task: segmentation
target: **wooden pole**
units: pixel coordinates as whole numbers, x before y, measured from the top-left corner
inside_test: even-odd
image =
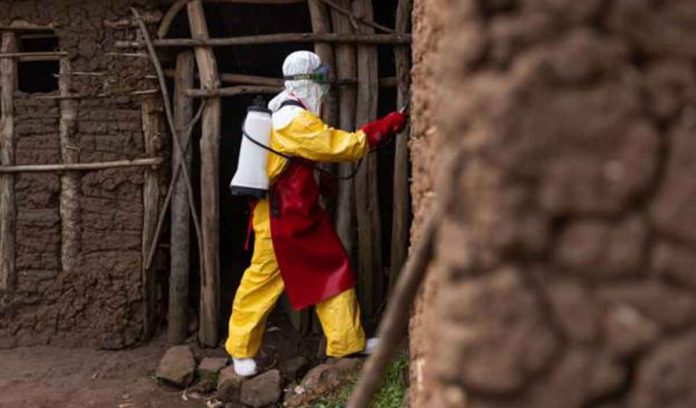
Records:
[[[359,271],[358,290],[361,303],[361,308],[365,316],[371,317],[375,315],[380,305],[383,289],[384,280],[382,252],[381,225],[379,203],[378,170],[378,155],[368,155],[354,180],[356,216],[358,233],[358,261]],[[378,76],[378,58],[376,46],[359,45],[357,49],[357,58],[358,76],[356,122],[358,126],[375,119],[377,114],[379,89]],[[355,0],[352,5],[355,13],[368,19],[373,17],[372,0]],[[364,26],[360,28],[365,33],[375,32],[373,28]]]
[[[14,185],[14,176],[10,174],[3,174],[0,178],[0,290],[8,290],[13,288],[15,277],[15,251],[16,209]],[[0,63],[0,104],[1,114],[0,137],[0,165],[7,166],[13,165],[15,152],[14,139],[14,112],[13,95],[17,85],[17,60],[12,58],[1,58]],[[18,46],[17,35],[13,32],[3,32],[2,37],[1,52],[6,54],[16,51]]]
[[[390,293],[397,281],[398,274],[405,262],[407,257],[409,241],[409,226],[411,214],[409,187],[409,161],[408,138],[410,131],[408,126],[402,133],[396,136],[393,181],[393,206],[392,211],[393,217],[389,285]],[[405,46],[394,48],[397,79],[397,105],[400,109],[410,98],[410,48]],[[396,13],[396,29],[400,32],[406,32],[409,28],[413,0],[399,0]]]
[[[159,209],[159,202],[161,194],[158,173],[154,168],[149,167],[145,170],[143,190],[143,209],[142,256],[142,266],[143,298],[145,306],[145,334],[147,338],[153,334],[156,327],[156,303],[157,299],[156,292],[156,271],[146,265],[148,251],[154,241]],[[153,156],[158,154],[163,141],[162,103],[159,97],[152,96],[144,99],[141,104],[143,137],[146,155]]]
[[[61,186],[59,203],[61,222],[61,256],[62,272],[74,271],[77,265],[80,251],[80,213],[78,196],[80,180],[78,174],[74,172],[65,172],[60,176]],[[76,131],[77,101],[72,99],[65,99],[60,101],[60,143],[62,164],[74,164],[79,162],[79,152]],[[58,79],[60,95],[69,95],[72,91],[72,74],[71,63],[69,59],[65,58],[60,61],[60,75]]]
[[[310,0],[307,2],[309,10],[313,33],[329,33],[332,31],[330,14],[326,5],[318,0]],[[338,111],[336,89],[332,86],[329,93],[325,95],[322,107],[322,120],[331,126],[337,126]],[[335,66],[335,56],[332,44],[320,43],[315,43],[314,50],[324,64]],[[301,312],[310,315],[299,321],[306,322],[315,332],[321,332],[321,327],[316,314],[309,310],[305,310]],[[335,197],[321,197],[322,204],[327,212],[333,217],[335,213],[336,203]],[[331,163],[321,163],[320,166],[323,170],[334,173],[337,167]],[[310,328],[300,327],[300,332],[307,332]]]
[[[153,40],[154,47],[160,47],[233,46],[266,45],[273,44],[318,42],[333,43],[371,44],[375,45],[382,44],[389,45],[406,44],[410,43],[412,39],[411,35],[403,34],[349,34],[327,33],[318,34],[310,33],[284,33],[280,34],[271,34],[222,38],[178,38]],[[135,48],[144,47],[143,43],[139,41],[116,41],[115,48]]]
[[[190,266],[189,262],[190,250],[190,220],[185,182],[184,178],[177,178],[174,183],[171,200],[170,269],[168,323],[168,340],[170,344],[181,344],[187,339],[189,283]],[[184,91],[191,88],[194,82],[194,57],[192,51],[185,51],[177,55],[176,70],[174,85],[174,118],[178,132],[184,132],[192,118],[193,112],[193,101],[191,97],[186,96]],[[184,140],[185,161],[182,163],[178,156],[174,156],[172,174],[178,173],[178,166],[182,165],[191,168],[192,159],[191,140]]]
[[[4,165],[0,166],[0,174],[17,173],[55,172],[80,171],[89,171],[115,168],[134,167],[144,166],[149,167],[160,165],[164,160],[158,156],[153,158],[148,158],[129,160],[123,160],[104,162],[65,164],[53,164],[31,165]]]
[[[336,206],[336,222],[337,232],[350,258],[354,258],[354,233],[353,184],[349,182],[339,183],[339,188]],[[339,89],[339,128],[350,131],[355,129],[356,87],[344,87]],[[337,80],[354,79],[357,75],[355,47],[349,44],[337,44],[335,51]],[[332,9],[331,15],[334,32],[343,35],[352,33],[352,27],[347,16]],[[349,176],[353,170],[352,164],[345,163],[338,166],[339,176]],[[338,0],[343,7],[350,7],[350,0]]]
[[[201,291],[199,339],[204,346],[213,347],[218,346],[219,294],[219,192],[218,187],[219,179],[219,149],[221,110],[220,98],[210,98],[204,108],[200,146],[201,164],[201,199],[204,269],[201,275]],[[199,45],[194,48],[202,88],[215,91],[220,86],[216,61],[212,50],[209,46]],[[189,21],[192,37],[205,41],[209,40],[209,35],[202,2],[201,0],[193,0],[187,4]]]

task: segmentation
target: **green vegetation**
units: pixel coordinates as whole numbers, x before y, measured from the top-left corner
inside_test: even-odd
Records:
[[[405,395],[407,386],[408,359],[406,355],[402,354],[391,366],[388,371],[385,382],[373,401],[372,408],[400,408]],[[331,395],[322,398],[314,402],[311,407],[314,408],[343,408],[355,384],[356,378],[353,379],[337,390]]]

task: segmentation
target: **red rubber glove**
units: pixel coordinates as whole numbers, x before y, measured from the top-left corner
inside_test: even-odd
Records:
[[[367,136],[368,143],[371,148],[373,148],[385,142],[390,136],[399,132],[404,129],[406,122],[406,114],[399,112],[393,112],[382,118],[364,125],[361,129]]]

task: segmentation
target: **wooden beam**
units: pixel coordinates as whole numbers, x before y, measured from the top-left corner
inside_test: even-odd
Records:
[[[384,275],[382,257],[382,233],[379,207],[378,164],[378,155],[368,155],[354,179],[356,216],[358,236],[358,268],[359,272],[358,291],[362,310],[366,317],[374,317],[378,310],[383,295]],[[379,86],[378,79],[378,56],[376,46],[360,45],[357,49],[357,74],[358,79],[357,96],[356,124],[360,126],[377,118]],[[373,17],[372,0],[355,0],[353,4],[354,13],[369,19]],[[359,28],[365,33],[373,33],[374,28],[363,26]]]
[[[170,344],[182,344],[188,336],[188,306],[190,265],[189,261],[190,253],[190,218],[185,181],[183,178],[177,178],[174,183],[171,200],[170,267],[168,321],[168,340]],[[177,129],[181,133],[185,132],[187,127],[191,121],[193,113],[193,100],[183,92],[192,87],[194,82],[194,58],[192,50],[182,51],[177,57],[176,72],[174,83],[174,117]],[[174,156],[172,164],[172,174],[176,174],[180,165],[186,166],[190,171],[192,159],[191,139],[184,140],[185,157],[183,163],[178,156]]]
[[[413,40],[410,34],[350,34],[322,33],[318,34],[310,33],[283,33],[223,38],[185,38],[163,39],[153,40],[153,46],[158,47],[233,46],[237,46],[313,42],[336,43],[369,44],[385,44],[389,45],[408,44]],[[115,48],[138,48],[146,46],[139,41],[116,41]]]
[[[201,300],[200,307],[199,340],[203,346],[218,347],[219,293],[219,191],[218,187],[219,165],[219,147],[221,116],[220,98],[210,98],[204,106],[200,145],[201,165],[201,203],[202,219],[204,270],[201,274]],[[201,88],[216,91],[220,85],[215,57],[211,47],[197,43],[194,51],[200,76]],[[210,39],[202,1],[194,0],[187,4],[191,36],[205,42]]]
[[[188,97],[205,98],[214,98],[234,96],[245,94],[273,94],[277,93],[283,89],[282,87],[274,86],[275,87],[261,86],[235,86],[233,87],[211,89],[188,89],[184,92]]]
[[[149,167],[145,169],[143,189],[143,220],[142,243],[142,286],[145,314],[145,336],[148,338],[153,335],[156,328],[157,319],[156,312],[157,300],[156,271],[146,265],[146,261],[149,249],[156,238],[155,234],[158,217],[159,203],[161,194],[160,181],[160,174],[155,168]],[[143,140],[146,154],[151,157],[161,153],[164,135],[164,129],[161,99],[157,95],[142,99],[141,103]]]
[[[71,272],[75,270],[80,251],[80,215],[79,200],[80,180],[79,175],[74,172],[66,172],[60,176],[61,187],[59,201],[61,224],[61,264],[63,273]],[[63,164],[74,164],[79,162],[79,156],[78,141],[76,135],[77,125],[76,121],[77,113],[77,101],[70,99],[60,101],[60,137],[61,159]],[[62,96],[72,93],[72,71],[70,59],[62,59],[60,63],[60,75],[58,79],[59,91]]]
[[[9,290],[13,288],[15,277],[15,247],[16,225],[16,208],[14,184],[14,176],[10,174],[3,174],[0,178],[0,290]],[[0,59],[0,105],[1,113],[0,136],[0,166],[12,166],[14,162],[15,149],[14,138],[14,110],[13,95],[17,85],[17,60],[7,57]],[[0,53],[10,54],[16,51],[18,47],[18,38],[15,32],[3,32]]]
[[[25,165],[4,165],[0,166],[0,173],[8,174],[9,173],[23,173],[46,172],[79,171],[89,171],[128,167],[153,166],[158,166],[165,160],[160,157],[148,158],[129,160],[110,161],[106,162],[88,163],[62,164]]]
[[[20,62],[35,61],[46,61],[59,60],[63,57],[67,56],[69,54],[66,52],[5,52],[0,54],[0,58],[17,58]]]
[[[354,218],[353,195],[353,183],[349,182],[339,183],[336,207],[336,226],[337,232],[350,258],[354,260]],[[349,43],[336,44],[335,54],[336,64],[336,74],[339,81],[347,79],[355,79],[357,75],[355,47]],[[344,87],[339,89],[339,127],[349,131],[355,129],[356,87]],[[332,9],[331,14],[333,28],[335,32],[341,35],[347,35],[352,34],[353,29],[347,16]],[[353,165],[348,163],[338,165],[338,174],[344,178],[353,172]],[[350,7],[350,0],[337,0],[345,7]]]
[[[408,252],[411,212],[409,186],[409,157],[408,138],[411,130],[407,126],[402,133],[396,136],[393,181],[392,234],[390,264],[389,289],[391,293],[398,278],[398,275],[406,261]],[[411,66],[410,59],[410,47],[396,47],[394,49],[397,78],[397,108],[404,106],[410,99],[410,86],[411,82],[410,71]],[[409,28],[413,0],[399,0],[397,7],[395,28],[400,32],[406,32]]]

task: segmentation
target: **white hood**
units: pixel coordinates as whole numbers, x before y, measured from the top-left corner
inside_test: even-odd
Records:
[[[320,113],[323,94],[321,86],[312,80],[306,80],[289,80],[284,82],[285,90],[276,96],[269,102],[268,107],[271,111],[276,112],[284,101],[291,99],[299,100],[312,112],[316,114]],[[312,52],[306,51],[298,51],[290,54],[285,60],[283,66],[283,75],[285,76],[311,73],[315,70],[320,67],[321,63],[319,56]]]

